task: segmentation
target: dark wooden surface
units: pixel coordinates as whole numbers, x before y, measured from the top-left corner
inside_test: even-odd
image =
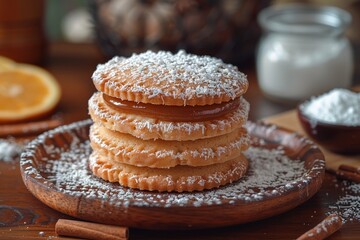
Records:
[[[130,239],[246,239],[294,239],[314,226],[324,218],[329,206],[335,203],[339,196],[344,195],[342,184],[334,176],[326,174],[324,183],[320,191],[310,200],[298,207],[281,215],[257,222],[223,228],[191,231],[154,231],[134,229],[130,229]],[[6,163],[0,161],[0,239],[40,239],[55,238],[54,226],[58,218],[71,218],[52,209],[39,201],[27,191],[21,179],[18,162]],[[105,61],[94,45],[78,45],[57,43],[50,45],[47,63],[44,67],[54,74],[60,83],[63,91],[62,99],[56,113],[63,117],[66,123],[88,118],[87,111],[87,101],[95,89],[91,81],[91,75],[95,68],[97,63]],[[247,74],[250,82],[250,87],[246,97],[251,105],[250,120],[257,120],[293,108],[289,106],[284,106],[271,102],[264,98],[258,88],[254,69],[245,69],[240,69]],[[333,235],[330,239],[358,239],[360,235],[360,222],[353,222],[347,224],[338,232]]]

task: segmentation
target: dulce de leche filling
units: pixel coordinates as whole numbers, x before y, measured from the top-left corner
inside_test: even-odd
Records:
[[[156,105],[152,104],[138,103],[130,101],[127,101],[112,97],[102,93],[103,101],[111,108],[120,112],[145,116],[158,119],[164,121],[181,122],[185,122],[206,121],[215,119],[225,115],[237,109],[240,105],[240,97],[228,102],[217,104],[208,105],[200,106],[178,106]]]

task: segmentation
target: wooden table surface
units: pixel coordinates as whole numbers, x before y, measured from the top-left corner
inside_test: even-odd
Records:
[[[322,188],[315,196],[302,205],[284,214],[253,223],[223,228],[191,231],[154,231],[135,229],[130,229],[130,239],[257,239],[294,239],[314,226],[323,219],[329,210],[329,206],[335,203],[339,196],[344,195],[344,191],[342,187],[343,182],[338,181],[334,176],[327,174]],[[48,207],[39,201],[28,192],[22,181],[19,170],[18,162],[7,163],[0,161],[0,239],[55,239],[54,225],[59,218],[71,218]],[[87,101],[95,89],[92,84],[91,75],[97,64],[106,61],[94,45],[82,45],[62,43],[50,44],[48,61],[44,67],[50,71],[58,80],[62,88],[62,97],[61,102],[56,112],[68,123],[88,118],[87,109]],[[246,97],[251,105],[250,120],[257,120],[291,109],[291,106],[282,106],[267,100],[259,90],[254,69],[241,69],[247,74],[250,82],[250,87]],[[341,230],[331,236],[331,239],[360,239],[360,222],[352,222],[346,224]]]

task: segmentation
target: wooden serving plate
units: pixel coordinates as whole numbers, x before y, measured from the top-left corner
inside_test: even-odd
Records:
[[[93,176],[87,165],[87,160],[91,151],[88,140],[89,125],[93,122],[86,120],[52,130],[41,135],[29,144],[21,157],[21,170],[23,181],[30,192],[42,202],[54,209],[80,219],[102,223],[149,229],[194,229],[218,227],[239,224],[266,218],[285,212],[301,204],[310,198],[320,189],[325,171],[324,157],[321,151],[309,140],[290,131],[271,125],[260,123],[248,123],[247,127],[253,140],[251,154],[249,152],[250,167],[246,177],[230,185],[213,190],[193,193],[163,193],[135,190],[122,187],[118,184],[106,182]],[[260,151],[269,151],[267,158],[260,161],[256,154]],[[283,156],[276,160],[281,151]]]

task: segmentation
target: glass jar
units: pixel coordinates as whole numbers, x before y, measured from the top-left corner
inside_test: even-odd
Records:
[[[257,72],[259,85],[264,94],[270,98],[287,103],[297,103],[312,96],[325,92],[337,87],[341,87],[345,88],[351,86],[353,71],[353,56],[350,44],[344,33],[351,21],[351,15],[345,11],[334,7],[324,7],[302,4],[289,4],[291,5],[276,6],[265,9],[259,15],[258,19],[261,26],[265,32],[259,44],[257,55]]]

